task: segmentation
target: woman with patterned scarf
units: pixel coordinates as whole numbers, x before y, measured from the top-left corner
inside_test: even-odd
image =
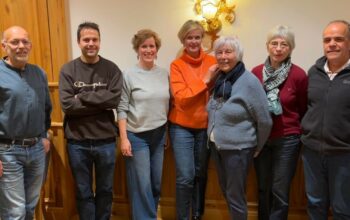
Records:
[[[214,44],[214,49],[218,67],[218,77],[215,83],[213,94],[209,100],[207,107],[209,118],[208,129],[209,143],[216,166],[220,186],[227,203],[230,215],[230,219],[239,220],[247,220],[246,184],[249,168],[253,160],[253,155],[261,150],[269,136],[272,123],[268,109],[267,99],[263,87],[259,81],[253,74],[246,70],[242,60],[243,50],[240,43],[236,37],[220,37]]]
[[[288,26],[279,25],[272,29],[267,36],[267,50],[269,55],[265,63],[253,68],[252,72],[256,75],[263,85],[267,95],[269,110],[271,114],[273,122],[273,126],[268,140],[263,149],[255,160],[255,167],[257,175],[258,186],[259,214],[259,220],[266,220],[270,219],[287,220],[288,216],[289,197],[290,185],[295,173],[299,153],[301,128],[300,122],[307,108],[307,89],[308,79],[305,71],[291,62],[291,53],[295,46],[294,39],[294,35]]]

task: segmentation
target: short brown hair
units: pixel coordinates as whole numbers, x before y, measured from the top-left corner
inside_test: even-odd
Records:
[[[152,30],[148,29],[141,29],[134,35],[131,42],[132,42],[133,48],[137,53],[141,44],[146,40],[152,37],[154,38],[157,50],[161,47],[161,40],[158,35],[157,33]]]

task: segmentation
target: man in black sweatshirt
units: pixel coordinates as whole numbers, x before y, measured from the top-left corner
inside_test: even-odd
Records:
[[[116,143],[116,139],[117,132],[113,110],[118,106],[121,94],[123,80],[121,72],[117,66],[112,62],[98,55],[100,47],[100,32],[97,24],[90,22],[86,22],[79,25],[77,33],[77,38],[78,44],[81,50],[81,56],[66,64],[61,68],[59,86],[60,98],[62,109],[65,114],[64,123],[65,138],[67,138],[67,148],[70,164],[75,181],[76,187],[76,196],[78,209],[80,220],[106,220],[110,219],[112,203],[112,193],[114,174]],[[93,166],[95,169],[95,175],[96,190],[93,192],[92,180],[93,174]]]
[[[308,73],[309,77],[308,96],[308,110],[302,121],[303,134],[301,139],[305,147],[304,147],[302,156],[304,165],[306,192],[308,200],[308,213],[311,220],[323,220],[328,218],[329,205],[332,208],[334,219],[350,219],[350,24],[342,20],[337,20],[329,23],[323,33],[323,42],[324,56],[317,60],[315,65],[311,67]]]

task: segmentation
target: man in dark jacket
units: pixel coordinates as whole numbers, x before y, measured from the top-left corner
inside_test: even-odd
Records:
[[[317,60],[315,65],[311,67],[309,71],[308,102],[308,110],[302,121],[303,132],[302,141],[304,145],[303,156],[306,190],[308,201],[308,213],[311,220],[320,220],[327,219],[329,207],[330,205],[335,219],[350,219],[350,111],[350,26],[348,22],[340,20],[329,22],[323,33],[323,42],[324,56]]]

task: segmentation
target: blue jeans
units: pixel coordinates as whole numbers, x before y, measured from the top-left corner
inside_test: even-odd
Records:
[[[207,133],[206,129],[195,129],[187,128],[174,124],[170,124],[169,128],[171,144],[174,152],[176,167],[176,214],[178,220],[188,220],[190,216],[190,208],[192,204],[192,216],[201,216],[204,212],[205,193],[207,178],[207,171],[210,152],[207,146]]]
[[[34,211],[38,201],[43,180],[45,165],[45,151],[40,139],[38,143],[30,147],[24,147],[17,145],[12,145],[0,144],[0,159],[3,164],[3,175],[0,179],[0,216],[2,220],[31,220],[34,216]]]
[[[308,202],[308,213],[310,220],[328,220],[328,214],[329,206],[331,206],[334,220],[350,220],[350,152],[340,152],[329,154],[314,151],[306,147],[303,148],[302,157],[304,166],[305,184],[306,191]]]
[[[137,133],[127,132],[127,135],[132,147],[133,157],[125,157],[129,198],[131,204],[132,216],[134,220],[157,220],[157,211],[161,188],[161,184],[163,163],[166,125],[165,125],[155,129],[145,132]]]
[[[67,145],[69,160],[74,179],[75,179],[76,195],[77,206],[80,220],[110,220],[112,201],[112,193],[116,152],[116,145],[114,137],[103,140],[85,140],[81,141],[73,140],[67,140]],[[93,181],[93,165],[95,169],[95,177],[96,189],[94,194],[92,187]]]
[[[255,151],[255,148],[249,148],[241,150],[217,150],[214,143],[210,142],[211,152],[216,165],[219,182],[220,187],[226,200],[230,215],[232,220],[247,220],[248,214],[247,204],[246,197],[246,185],[248,173],[251,164],[253,160],[253,155]]]
[[[259,213],[259,220],[287,220],[288,216],[290,186],[296,170],[300,148],[300,135],[290,135],[284,137],[268,140],[264,147],[257,158],[255,158],[255,168],[257,176],[258,187]]]

